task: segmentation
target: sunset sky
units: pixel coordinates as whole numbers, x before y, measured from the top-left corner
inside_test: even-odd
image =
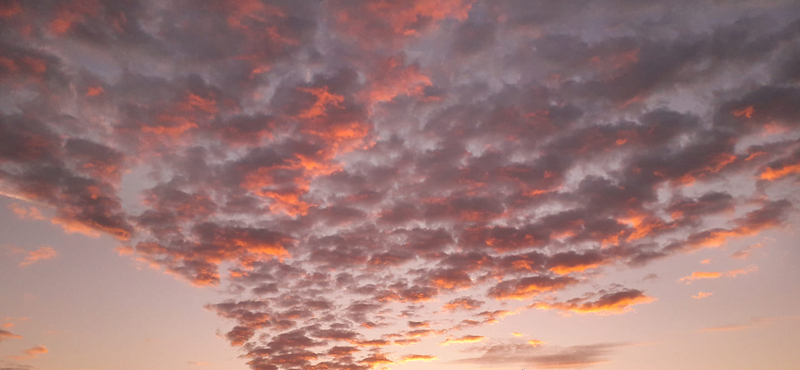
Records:
[[[0,370],[489,370],[576,369],[621,370],[800,370],[800,2],[793,0],[202,0],[0,0]]]

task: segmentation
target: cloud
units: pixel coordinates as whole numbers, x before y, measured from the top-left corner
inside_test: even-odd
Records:
[[[641,268],[642,283],[655,281],[650,263],[793,225],[797,204],[792,188],[800,151],[798,115],[796,2],[743,0],[731,5],[705,0],[690,8],[649,1],[610,0],[577,7],[570,2],[499,0],[328,1],[318,2],[213,0],[202,6],[187,1],[155,2],[50,1],[42,4],[13,0],[0,5],[3,33],[0,43],[0,193],[16,202],[3,211],[79,237],[116,238],[120,255],[201,288],[223,287],[226,296],[205,307],[225,322],[219,334],[236,347],[253,370],[303,368],[362,369],[396,364],[426,341],[456,343],[466,333],[536,306],[566,313],[619,314],[657,299],[636,286],[601,288],[598,281],[618,279],[617,271]],[[609,361],[618,344],[566,347],[534,345],[517,340],[469,361],[491,363],[530,364],[541,367],[582,366]],[[731,277],[756,271],[747,267],[739,271],[697,271],[679,281]],[[25,257],[28,264],[55,256],[55,251],[40,249]],[[743,259],[754,249],[746,248],[733,255]],[[407,346],[400,355],[389,351],[392,346]],[[488,339],[465,346],[497,344]],[[702,26],[686,20],[702,16]]]
[[[16,203],[12,203],[8,206],[14,213],[18,218],[25,220],[44,220],[45,218],[37,208],[32,206],[28,208],[21,206]]]
[[[47,246],[43,246],[33,251],[27,252],[24,258],[20,263],[19,266],[22,267],[28,266],[38,262],[38,261],[51,259],[56,257],[59,254],[51,247]]]
[[[744,259],[748,258],[753,250],[758,249],[763,247],[763,243],[756,243],[745,247],[745,248],[735,252],[730,256],[733,258],[740,259]]]
[[[5,330],[1,329],[0,330],[0,341],[2,341],[8,338],[22,338],[21,336],[17,335]]]
[[[534,365],[539,368],[582,368],[609,362],[608,357],[615,350],[629,345],[628,344],[612,343],[604,343],[588,345],[567,347],[545,347],[535,346],[525,343],[507,342],[509,343],[488,343],[472,350],[483,352],[480,356],[452,361],[453,364],[483,366],[527,366]]]
[[[678,282],[685,282],[686,284],[690,284],[696,280],[711,279],[717,279],[723,277],[735,277],[739,275],[745,275],[749,273],[758,271],[758,266],[753,265],[740,269],[736,269],[730,270],[726,272],[701,272],[697,271],[688,276],[685,276],[679,279]]]
[[[678,280],[680,282],[685,282],[688,284],[696,280],[705,279],[716,279],[722,277],[724,273],[716,272],[699,272],[695,271],[691,275],[683,277]]]
[[[628,312],[632,310],[631,306],[639,304],[649,304],[657,299],[645,295],[643,291],[631,289],[604,293],[598,299],[593,301],[586,298],[577,298],[569,300],[565,302],[547,303],[543,302],[535,303],[530,307],[541,309],[555,309],[567,312],[573,312],[583,314],[588,314],[588,313],[600,315],[617,314]]]
[[[48,349],[45,346],[39,345],[34,347],[24,350],[22,355],[8,356],[11,359],[20,361],[33,359],[41,355],[48,353]]]
[[[527,343],[532,346],[534,347],[538,347],[543,345],[547,343],[544,342],[539,340],[529,340]]]
[[[484,336],[470,335],[466,335],[458,338],[454,337],[449,337],[444,341],[439,344],[442,346],[446,346],[454,344],[474,343],[482,341],[488,339]]]
[[[451,312],[459,310],[467,310],[465,311],[474,310],[480,308],[485,302],[477,300],[467,297],[459,298],[450,301],[443,306],[442,310]]]
[[[413,354],[409,355],[406,355],[400,358],[397,362],[400,363],[415,362],[420,361],[427,362],[436,360],[438,357],[430,355],[424,355]]]
[[[697,294],[698,295],[693,295],[692,298],[697,299],[701,299],[709,297],[713,295],[713,293],[709,292],[702,292],[702,291]]]

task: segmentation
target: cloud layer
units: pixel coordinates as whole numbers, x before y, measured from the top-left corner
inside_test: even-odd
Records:
[[[198,286],[223,286],[231,297],[206,307],[231,324],[222,335],[241,350],[251,369],[369,369],[395,363],[438,360],[415,345],[429,337],[446,346],[485,341],[485,355],[460,362],[533,364],[543,368],[601,363],[621,343],[548,349],[542,342],[497,343],[469,331],[535,308],[582,314],[621,314],[657,299],[638,287],[594,287],[594,277],[611,268],[639,267],[673,255],[724,246],[729,241],[788,225],[796,209],[796,186],[800,176],[800,26],[796,2],[636,1],[490,1],[452,0],[295,2],[249,0],[108,2],[80,0],[30,2],[12,0],[0,2],[0,111],[0,193],[17,199],[12,212],[31,222],[47,219],[68,233],[116,237],[122,254]],[[743,274],[758,269],[744,266],[739,271],[691,273],[682,282]],[[42,248],[27,255],[21,266],[56,256],[55,250]]]

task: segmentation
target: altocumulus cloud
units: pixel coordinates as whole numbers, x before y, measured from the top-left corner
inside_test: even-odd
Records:
[[[240,349],[251,369],[369,369],[396,363],[437,359],[414,346],[430,336],[441,343],[479,346],[484,354],[459,363],[531,363],[543,368],[601,363],[622,343],[562,348],[488,340],[468,331],[536,307],[577,313],[618,314],[657,299],[638,287],[597,287],[593,282],[604,270],[646,266],[654,260],[724,245],[729,241],[787,225],[796,209],[796,185],[800,175],[800,58],[795,46],[800,40],[799,5],[794,1],[626,1],[413,0],[400,2],[215,0],[199,2],[56,0],[42,2],[0,1],[0,193],[16,200],[12,211],[25,220],[49,219],[67,232],[117,238],[123,253],[196,286],[227,286],[228,299],[206,307],[231,324],[223,337]],[[747,270],[691,274],[682,281],[744,274]],[[26,256],[23,265],[54,257],[56,251],[41,249]],[[391,353],[393,346],[409,346],[407,354]],[[592,290],[576,299],[569,289]],[[0,340],[16,337],[0,330]]]

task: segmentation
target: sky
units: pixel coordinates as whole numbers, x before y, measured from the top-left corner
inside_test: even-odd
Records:
[[[314,0],[0,0],[0,370],[277,370],[762,369],[800,369],[800,249],[797,242],[800,213],[800,2],[789,0]]]

